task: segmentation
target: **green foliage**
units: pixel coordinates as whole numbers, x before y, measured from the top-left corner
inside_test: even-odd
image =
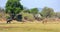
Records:
[[[37,9],[39,8],[32,8],[31,10],[30,8],[30,13],[35,14],[37,14],[39,10]]]
[[[29,9],[25,7],[24,8],[23,12],[27,13],[36,14],[37,14],[39,10],[37,9],[39,8],[35,8]]]
[[[10,15],[9,14],[5,14],[6,21],[8,18],[10,18]]]
[[[27,17],[29,21],[30,20],[34,20],[34,16],[33,15],[29,13],[21,12],[23,19],[25,18],[23,17]]]
[[[42,16],[45,17],[51,17],[55,15],[53,14],[55,14],[53,9],[52,8],[44,7],[42,11],[41,12]]]
[[[20,10],[23,10],[23,6],[21,5],[20,0],[8,0],[6,4],[6,8],[4,9],[6,9],[6,13],[12,13],[17,14],[22,11]]]
[[[60,18],[60,12],[56,12],[55,17],[56,17]]]
[[[23,12],[23,7],[20,2],[20,0],[8,0],[6,4],[5,9],[6,11],[5,12],[10,15],[10,19],[11,17],[13,21],[15,19],[16,21],[15,16],[21,12],[22,10]],[[9,17],[8,16],[8,18],[9,18]]]
[[[23,10],[23,12],[28,13],[30,13],[30,10],[28,8],[27,10]]]
[[[24,9],[23,12],[26,13],[30,13],[30,9],[29,9],[25,7],[22,8]]]

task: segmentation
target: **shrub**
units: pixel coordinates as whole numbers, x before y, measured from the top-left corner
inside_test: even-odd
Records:
[[[33,21],[34,20],[34,16],[31,14],[22,12],[22,15],[23,19],[30,21]]]

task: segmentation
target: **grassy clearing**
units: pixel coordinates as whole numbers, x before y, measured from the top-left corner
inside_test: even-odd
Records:
[[[60,32],[60,23],[58,24],[52,24],[54,23],[48,24],[44,24],[35,22],[31,23],[33,22],[29,22],[27,23],[21,24],[23,23],[18,23],[6,24],[7,23],[0,24],[0,32]]]

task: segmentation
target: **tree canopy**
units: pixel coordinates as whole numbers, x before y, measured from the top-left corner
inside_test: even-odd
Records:
[[[44,7],[42,11],[41,12],[42,16],[45,17],[52,17],[54,14],[54,10],[52,8]]]
[[[20,13],[22,10],[23,12],[23,6],[20,2],[20,0],[8,0],[5,7],[5,12],[9,14],[11,19],[14,20],[16,15]]]
[[[30,13],[35,14],[37,14],[39,12],[38,8],[32,8],[31,10],[30,8]]]
[[[5,7],[6,9],[6,13],[7,13],[11,14],[9,13],[13,14],[11,13],[17,14],[22,11],[20,10],[23,10],[23,6],[21,5],[20,0],[8,0]]]

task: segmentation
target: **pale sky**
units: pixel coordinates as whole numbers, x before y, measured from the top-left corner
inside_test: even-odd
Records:
[[[57,12],[60,12],[60,0],[21,0],[22,5],[30,9],[31,8],[37,7],[38,8],[42,8],[46,6],[52,8]],[[3,8],[5,7],[5,2],[6,4],[7,0],[0,0],[0,7],[4,7]]]

